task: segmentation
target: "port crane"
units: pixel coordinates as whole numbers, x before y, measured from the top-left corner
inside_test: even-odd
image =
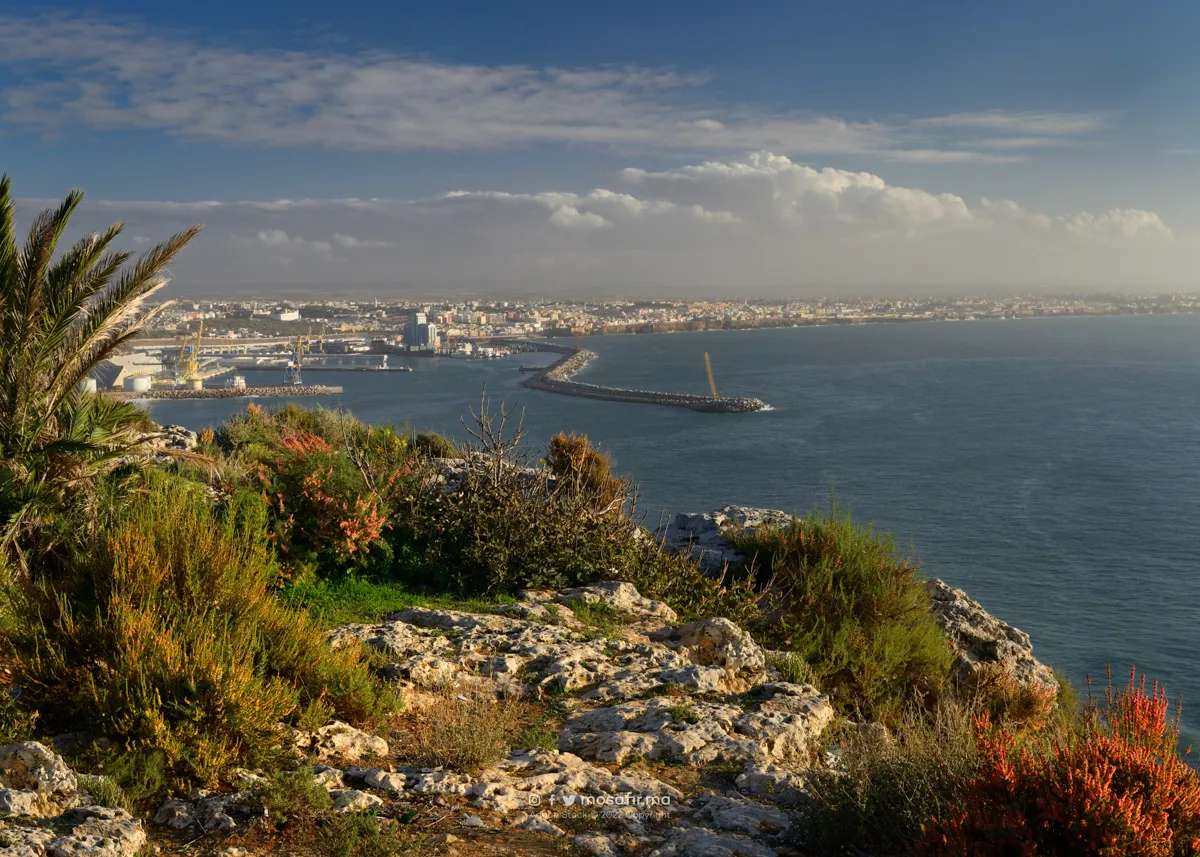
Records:
[[[303,385],[301,372],[304,336],[298,335],[296,339],[294,354],[292,359],[288,361],[285,367],[284,380],[285,385],[294,386],[299,386]]]
[[[184,383],[201,379],[198,360],[203,330],[203,319],[201,319],[194,343],[189,345],[190,336],[185,335],[176,363],[176,379],[178,383]]]
[[[709,358],[708,352],[704,352],[704,363],[712,398],[717,399],[719,396],[715,383],[711,362]]]

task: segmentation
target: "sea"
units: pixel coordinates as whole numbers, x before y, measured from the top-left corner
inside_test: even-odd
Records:
[[[704,394],[708,389],[703,354],[708,351],[721,395],[758,396],[771,408],[753,414],[708,414],[675,407],[583,399],[524,388],[519,366],[551,362],[550,354],[520,354],[495,360],[412,358],[407,372],[312,372],[306,381],[344,386],[340,397],[295,399],[303,404],[343,408],[369,423],[397,423],[466,438],[463,422],[484,396],[521,416],[534,451],[560,430],[587,434],[639,488],[639,508],[652,526],[664,515],[738,504],[805,512],[835,503],[859,521],[890,533],[901,550],[918,558],[927,573],[962,588],[993,613],[1030,634],[1036,655],[1062,671],[1086,694],[1087,678],[1099,695],[1110,667],[1115,683],[1124,683],[1132,666],[1165,684],[1172,699],[1183,699],[1184,740],[1200,740],[1200,316],[1172,315],[836,325],[781,329],[587,337],[584,344],[599,356],[577,379],[625,387]],[[200,430],[245,407],[246,400],[151,401],[154,419]],[[249,384],[279,384],[278,371],[245,373]]]

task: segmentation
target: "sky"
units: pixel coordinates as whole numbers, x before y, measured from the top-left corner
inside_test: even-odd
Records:
[[[10,174],[24,221],[74,187],[87,191],[72,238],[121,219],[126,247],[140,250],[198,221],[206,228],[171,269],[181,293],[431,295],[808,296],[1195,289],[1200,251],[1200,111],[1193,102],[1200,77],[1200,4],[1170,0],[1011,0],[1005,3],[919,2],[626,2],[293,2],[100,0],[81,3],[0,0],[0,171]]]

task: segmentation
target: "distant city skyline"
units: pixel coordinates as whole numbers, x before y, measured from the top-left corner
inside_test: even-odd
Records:
[[[388,297],[448,293],[816,296],[1001,291],[1157,291],[1192,288],[1200,256],[1200,116],[1180,108],[1200,74],[1200,7],[1107,0],[1001,4],[765,3],[751,14],[718,2],[576,4],[468,2],[454,6],[296,0],[286,8],[219,0],[186,9],[142,0],[46,1],[35,8],[0,3],[0,141],[24,221],[75,186],[89,191],[75,223],[82,231],[126,221],[125,245],[136,250],[200,220],[207,228],[173,267],[173,293],[340,290]]]

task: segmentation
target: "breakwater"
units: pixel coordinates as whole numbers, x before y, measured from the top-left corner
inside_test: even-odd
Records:
[[[576,351],[572,348],[552,344],[534,343],[538,349],[564,355],[554,363],[533,375],[524,382],[524,386],[569,395],[608,400],[685,407],[700,411],[719,413],[746,413],[764,409],[768,406],[760,399],[748,397],[712,397],[687,394],[627,389],[584,383],[571,380],[572,376],[597,356],[594,352],[587,350]]]
[[[287,385],[259,386],[239,388],[203,388],[198,390],[184,389],[154,389],[140,392],[122,391],[107,394],[125,400],[146,400],[221,399],[247,397],[283,397],[314,396],[340,394],[344,389],[340,386],[308,385],[293,386]]]

